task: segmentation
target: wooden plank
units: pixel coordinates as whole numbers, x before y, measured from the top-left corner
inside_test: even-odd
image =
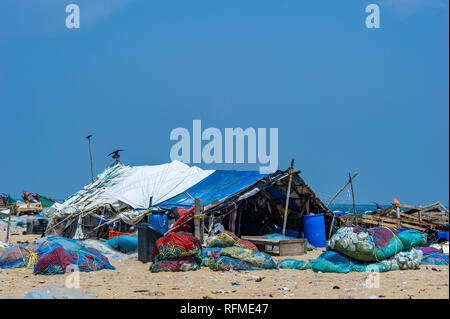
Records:
[[[379,216],[384,216],[390,213],[394,210],[395,206],[396,205],[393,205],[389,207],[384,210],[378,214],[375,215]]]
[[[306,240],[303,240],[299,242],[297,242],[293,240],[288,240],[286,241],[282,241],[282,242],[279,246],[279,256],[294,256],[299,255],[306,254],[307,250],[307,245]]]
[[[299,239],[285,240],[272,240],[264,236],[242,236],[241,239],[249,241],[256,245],[260,251],[265,251],[271,254],[282,256],[288,256],[301,255],[307,253],[307,241],[303,238]],[[278,253],[276,253],[272,250],[270,251],[266,251],[265,246],[278,246],[279,248]]]
[[[422,222],[409,218],[404,218],[400,220],[399,219],[380,216],[372,215],[359,215],[358,218],[359,222],[376,226],[384,226],[388,225],[392,227],[402,227],[415,229],[423,231],[427,228],[435,229],[437,230],[441,229],[445,229],[446,224],[440,224],[432,223],[428,222],[423,218]]]

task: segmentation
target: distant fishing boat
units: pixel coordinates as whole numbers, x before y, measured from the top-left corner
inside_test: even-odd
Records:
[[[49,198],[45,196],[37,194],[34,194],[33,197],[38,201],[41,203],[42,207],[50,207],[55,203],[58,201]]]
[[[42,207],[51,207],[54,203],[58,202],[57,201],[45,196],[41,195],[37,193],[31,193],[24,190],[22,191],[23,195],[22,197],[26,204],[27,203],[34,203],[38,202],[41,203]]]
[[[38,202],[41,203],[42,207],[51,207],[54,203],[58,202],[57,201],[45,196],[41,195],[37,193],[31,193],[24,190],[22,192],[23,194],[22,199],[27,203],[34,203]]]
[[[10,196],[11,195],[5,194],[0,194],[0,208],[10,208],[17,200]]]

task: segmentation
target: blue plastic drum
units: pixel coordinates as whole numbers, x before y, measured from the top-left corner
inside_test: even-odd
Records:
[[[165,213],[161,212],[153,212],[149,217],[149,223],[152,227],[158,231],[163,234],[167,232],[169,228],[168,217]]]
[[[322,248],[326,247],[326,242],[325,225],[324,214],[315,214],[311,215],[303,215],[304,230],[304,234],[307,239],[309,243],[315,247]]]
[[[438,239],[443,238],[447,240],[448,242],[449,240],[449,231],[438,231],[437,234]]]

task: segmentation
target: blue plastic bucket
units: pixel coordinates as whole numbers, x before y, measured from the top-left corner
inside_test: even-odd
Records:
[[[164,213],[155,212],[150,214],[149,219],[149,224],[156,230],[163,234],[167,232],[169,228],[168,221],[168,216]]]
[[[314,214],[312,215],[304,215],[303,218],[304,234],[307,239],[309,243],[315,247],[322,248],[326,247],[326,242],[325,225],[324,214]]]
[[[449,231],[438,231],[437,234],[438,239],[441,238],[445,238],[448,242],[449,240]]]

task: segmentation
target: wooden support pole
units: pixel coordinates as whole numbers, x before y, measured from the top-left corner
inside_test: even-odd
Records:
[[[13,205],[10,210],[8,217],[7,228],[5,240],[6,245],[7,244],[9,240],[10,226],[11,214],[12,216],[13,211],[15,211],[16,204],[13,204]]]
[[[400,208],[401,207],[397,206],[396,209],[397,224],[400,228],[401,224],[401,221]]]
[[[209,236],[213,235],[212,234],[213,229],[214,225],[214,211],[210,213],[209,218],[208,235]]]
[[[355,201],[354,190],[352,181],[353,179],[350,173],[349,174],[349,180],[351,187],[352,196],[353,204],[353,214],[357,215],[355,214],[357,213],[356,210],[356,206]]]
[[[204,235],[205,229],[204,216],[203,211],[200,216],[201,216],[200,219],[200,236],[199,240],[202,245],[204,244]]]
[[[235,204],[230,215],[229,220],[229,228],[231,232],[235,234],[235,228],[237,213],[237,205]]]
[[[194,235],[202,244],[203,242],[203,229],[201,221],[202,217],[202,210],[200,200],[197,198],[195,198],[194,203]]]
[[[240,237],[241,235],[241,225],[242,211],[242,207],[240,213],[239,211],[238,227],[237,236]]]
[[[285,234],[285,233],[287,222],[287,218],[289,202],[289,198],[290,194],[292,179],[294,169],[293,168],[294,163],[294,159],[291,160],[291,165],[289,171],[289,179],[286,197],[286,201],[285,208],[283,224],[282,233],[283,237]]]

